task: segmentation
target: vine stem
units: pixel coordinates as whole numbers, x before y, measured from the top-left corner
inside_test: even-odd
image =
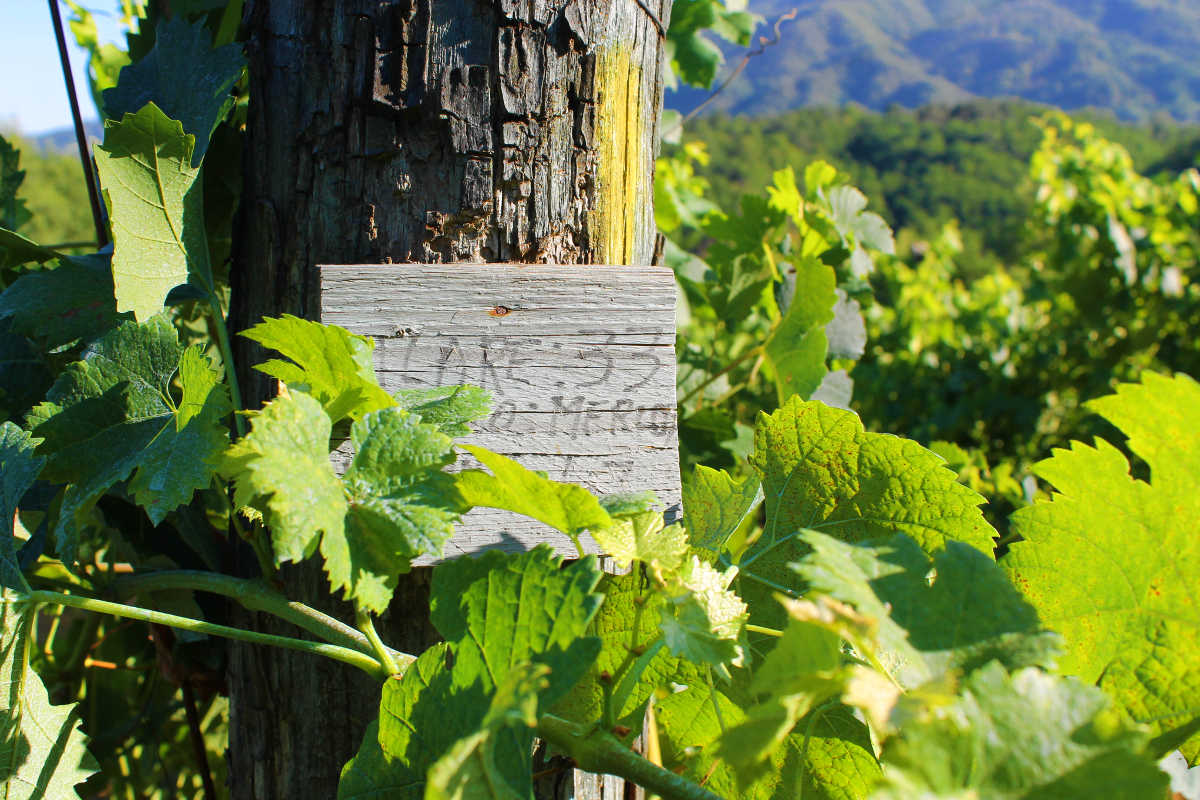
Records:
[[[577,724],[553,715],[546,714],[539,717],[537,731],[538,735],[566,753],[583,769],[591,772],[610,774],[624,778],[667,800],[723,800],[720,796],[689,780],[649,761],[631,750],[612,734],[596,728]]]
[[[369,641],[375,656],[391,676],[398,675],[401,671],[391,656],[389,648],[383,643],[375,629],[370,613],[359,608],[356,612],[356,621],[359,628]]]
[[[224,365],[226,378],[230,389],[231,399],[234,406],[234,418],[235,428],[239,437],[245,436],[245,421],[240,413],[244,408],[233,358],[231,343],[221,304],[215,292],[209,289],[207,300],[217,334],[218,345]]]
[[[376,659],[360,651],[326,643],[319,643],[234,628],[162,612],[97,599],[46,591],[34,591],[25,596],[27,601],[33,604],[61,605],[114,616],[253,643],[279,647],[320,655],[352,665],[381,680],[389,677]]]
[[[323,639],[327,642],[369,655],[373,655],[374,649],[368,637],[355,628],[304,604],[290,600],[261,580],[244,579],[213,572],[184,570],[145,573],[118,579],[113,584],[114,590],[121,596],[129,596],[140,593],[167,590],[186,590],[201,591],[228,597],[246,609],[271,614]],[[393,662],[406,666],[416,659],[412,655],[387,648],[388,654]]]

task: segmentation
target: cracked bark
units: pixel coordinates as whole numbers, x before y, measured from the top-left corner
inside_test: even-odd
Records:
[[[312,267],[317,263],[462,262],[535,262],[577,264],[650,264],[653,253],[652,179],[661,104],[662,29],[668,20],[671,0],[248,0],[246,11],[251,82],[244,189],[233,275],[235,329],[284,312],[315,318],[320,309]],[[339,769],[358,747],[364,726],[377,713],[378,687],[348,668],[301,654],[236,646],[231,659],[230,789],[237,800],[335,796]],[[403,650],[418,652],[436,638],[427,617],[428,571],[416,570],[402,585],[380,631],[386,640]],[[549,771],[539,782],[537,797],[617,798],[627,791],[618,782]],[[287,593],[350,620],[349,607],[330,598],[324,574],[314,563],[281,571]],[[248,403],[261,403],[271,390],[267,378],[246,368],[266,357],[258,346],[241,339],[235,352]],[[262,630],[295,634],[272,621],[244,615],[240,622]]]

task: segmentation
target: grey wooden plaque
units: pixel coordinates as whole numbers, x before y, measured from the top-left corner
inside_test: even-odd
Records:
[[[493,411],[466,440],[508,456],[556,480],[577,483],[598,494],[652,489],[668,508],[680,502],[675,400],[675,280],[669,269],[616,266],[455,264],[320,265],[320,319],[374,339],[376,373],[387,391],[470,383],[493,392]],[[540,523],[505,512],[477,508],[466,515],[444,555],[450,557],[492,548],[517,552],[545,542],[566,556],[577,552],[567,537]],[[479,466],[465,453],[459,460],[460,467]]]

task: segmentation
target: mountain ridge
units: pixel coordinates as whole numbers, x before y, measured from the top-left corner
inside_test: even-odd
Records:
[[[981,98],[1015,97],[1066,109],[1103,108],[1126,120],[1144,120],[1161,113],[1182,121],[1200,121],[1200,61],[1195,54],[1200,37],[1200,3],[1187,0],[751,0],[750,10],[763,16],[762,35],[778,17],[794,7],[797,18],[781,25],[782,41],[750,60],[743,73],[708,108],[733,113],[767,114],[811,106],[839,106],[853,103],[882,110],[893,104],[911,108],[932,104],[950,105]],[[703,90],[688,89],[668,95],[668,107],[689,111],[709,94]],[[741,59],[741,49],[725,46],[729,69]]]

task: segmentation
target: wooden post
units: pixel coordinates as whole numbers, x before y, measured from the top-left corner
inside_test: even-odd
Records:
[[[246,0],[250,86],[245,179],[234,263],[232,320],[239,330],[282,312],[315,318],[321,305],[315,264],[462,263],[650,264],[654,248],[653,175],[662,98],[663,35],[672,0]],[[230,770],[233,798],[335,797],[340,767],[357,748],[363,729],[375,712],[379,688],[346,669],[301,655],[234,646],[230,659],[231,727]],[[427,617],[428,572],[419,570],[403,583],[380,633],[397,647],[418,652],[435,638]],[[346,619],[349,608],[331,599],[319,567],[303,565],[280,573],[287,593]],[[249,366],[267,355],[245,339],[238,344],[237,365],[249,402],[263,402],[270,388]],[[273,622],[234,613],[236,624],[291,634]],[[611,797],[610,781],[575,788],[578,797]],[[608,267],[594,267],[598,280]]]

